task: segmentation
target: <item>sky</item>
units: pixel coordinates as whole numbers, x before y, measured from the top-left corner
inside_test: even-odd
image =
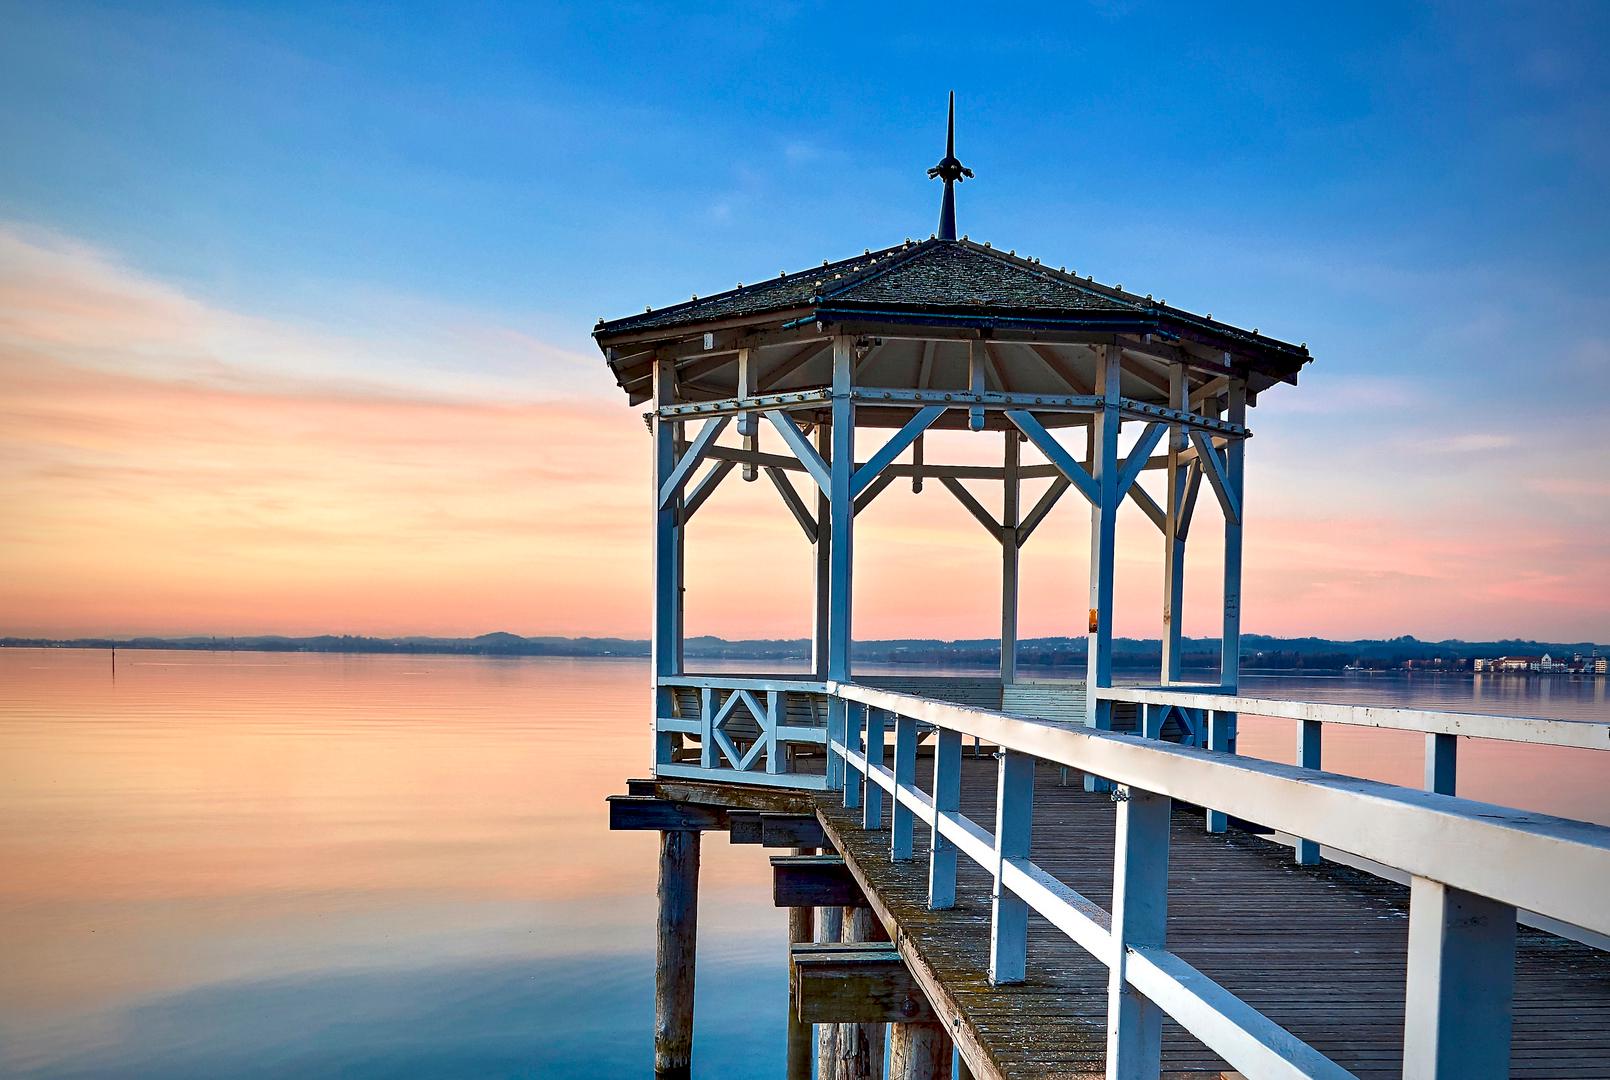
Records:
[[[0,5],[0,634],[483,633],[647,636],[650,445],[589,337],[592,323],[932,232],[940,193],[924,172],[942,153],[945,92],[958,93],[958,154],[977,174],[958,193],[961,231],[1312,348],[1301,384],[1264,394],[1249,421],[1244,629],[1282,635],[1610,641],[1610,272],[1610,7],[1598,4],[1199,7],[1098,2],[1034,6],[31,4]],[[937,486],[919,495],[893,490],[857,521],[857,636],[988,637],[998,626],[999,559],[992,540]],[[687,631],[735,637],[808,634],[809,550],[773,491],[730,478],[690,527]],[[1078,634],[1085,624],[1088,514],[1068,498],[1025,548],[1022,634]],[[1155,637],[1160,625],[1161,539],[1132,507],[1121,516],[1117,632]],[[1187,567],[1186,633],[1217,633],[1220,531],[1198,524]]]

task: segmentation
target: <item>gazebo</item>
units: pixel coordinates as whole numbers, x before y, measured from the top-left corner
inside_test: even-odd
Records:
[[[854,517],[894,481],[933,482],[957,499],[999,542],[1001,553],[1000,677],[1006,687],[1016,682],[1019,553],[1050,510],[1071,488],[1090,508],[1088,667],[1082,705],[1085,724],[1111,727],[1111,705],[1089,691],[1112,685],[1113,583],[1116,515],[1126,498],[1138,505],[1160,533],[1163,587],[1161,680],[1180,683],[1183,566],[1200,489],[1205,481],[1222,515],[1224,534],[1222,653],[1217,689],[1233,693],[1238,679],[1244,459],[1249,410],[1271,386],[1294,382],[1310,357],[1307,349],[1216,320],[956,232],[955,185],[973,174],[955,158],[953,97],[945,156],[928,174],[944,183],[938,230],[932,235],[596,325],[594,336],[630,403],[648,405],[653,448],[654,671],[657,776],[688,772],[776,782],[791,771],[778,755],[772,705],[752,693],[714,701],[719,718],[681,716],[672,692],[684,679],[682,648],[683,535],[687,523],[735,468],[749,481],[765,475],[816,551],[813,669],[816,679],[843,683],[851,678]],[[925,457],[924,432],[941,428],[1002,434],[1000,465],[948,464]],[[754,714],[757,750],[724,738],[722,720],[734,712]],[[999,514],[982,504],[962,481],[1000,483]],[[700,765],[678,764],[675,748],[684,736],[703,736]],[[1053,481],[1032,506],[1022,506],[1022,482],[1047,477]],[[788,453],[763,452],[758,439],[763,427],[775,430]],[[1164,473],[1161,501],[1137,481],[1152,470]],[[828,702],[827,739],[844,729]],[[1035,446],[1044,463],[1024,463],[1023,444]],[[825,778],[793,777],[794,782],[833,782],[831,754]],[[1229,747],[1227,726],[1211,740]]]

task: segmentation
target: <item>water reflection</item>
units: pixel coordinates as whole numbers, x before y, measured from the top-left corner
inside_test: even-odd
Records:
[[[0,659],[0,939],[0,1074],[19,1076],[507,1076],[636,1075],[651,1058],[654,849],[652,836],[607,833],[603,800],[645,756],[643,665],[592,661],[124,652],[113,681],[107,653],[6,650]],[[764,857],[759,849],[705,845],[698,1031],[700,1074],[769,1077],[780,1069],[786,984],[783,919],[769,904]]]
[[[0,649],[0,1075],[11,1076],[642,1076],[651,1060],[654,836],[607,832],[603,798],[647,766],[646,666],[632,661],[124,652],[114,679],[107,653]],[[771,907],[764,851],[711,842],[703,846],[695,1073],[708,1078],[781,1074],[786,988],[784,918]],[[1606,719],[1604,681],[1248,677],[1248,693]],[[1469,743],[1461,751],[1461,793],[1610,823],[1610,792],[1598,754]],[[1418,785],[1421,739],[1400,733],[1333,728],[1326,733],[1327,768]],[[1291,723],[1243,718],[1242,751],[1289,761],[1295,740]]]

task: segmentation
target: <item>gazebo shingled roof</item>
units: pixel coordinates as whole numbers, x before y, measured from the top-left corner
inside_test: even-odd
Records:
[[[668,340],[715,325],[803,309],[791,323],[840,321],[832,316],[882,316],[901,323],[997,328],[1093,330],[1188,338],[1260,359],[1291,377],[1311,358],[1305,345],[1295,345],[1184,310],[973,241],[932,239],[912,241],[674,305],[599,323],[593,334],[603,347],[627,334],[638,339],[647,331],[662,331]]]

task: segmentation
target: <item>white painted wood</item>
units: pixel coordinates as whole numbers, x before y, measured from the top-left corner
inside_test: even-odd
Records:
[[[1436,732],[1459,736],[1610,751],[1610,722],[1446,712],[1374,706],[1348,705],[1265,698],[1181,688],[1116,687],[1102,693],[1112,701],[1166,704],[1195,709],[1222,709],[1268,717],[1420,732]]]
[[[1022,982],[1026,974],[1028,908],[1025,901],[1002,884],[1003,866],[1007,860],[1027,860],[1031,841],[1033,788],[1035,760],[1030,756],[1004,749],[1000,758],[994,852],[994,885],[992,901],[990,980],[996,985]]]
[[[1018,410],[1007,411],[1007,418],[1026,435],[1049,461],[1092,503],[1099,500],[1100,494],[1092,475],[1071,456],[1055,437],[1050,434],[1031,413]]]
[[[909,421],[896,432],[867,462],[856,469],[851,484],[852,497],[860,494],[870,484],[909,446],[946,411],[945,406],[933,405],[918,410]]]
[[[894,720],[894,764],[891,790],[898,796],[901,789],[911,790],[915,788],[916,752],[918,738],[915,719],[897,714]],[[893,801],[890,820],[891,840],[891,860],[898,861],[910,859],[913,853],[915,824],[911,806],[897,797]]]
[[[1019,548],[1025,545],[1034,531],[1062,496],[1072,485],[1066,477],[1059,474],[1023,519],[1017,530],[1017,543]],[[1019,473],[1021,478],[1022,470],[1020,466]]]
[[[681,602],[680,563],[677,550],[679,528],[677,507],[662,504],[659,494],[675,467],[675,423],[656,417],[652,429],[653,459],[652,470],[653,522],[652,545],[653,575],[653,602],[651,644],[651,670],[656,680],[679,673],[678,654],[679,607]],[[669,697],[656,682],[651,695],[651,729],[653,733],[653,765],[656,770],[671,761],[673,749],[672,736],[658,732],[655,717],[672,712]],[[668,404],[674,400],[675,380],[673,363],[669,359],[655,362],[653,392],[655,404]]]
[[[1160,1070],[1163,1009],[1132,985],[1127,972],[1131,947],[1163,948],[1166,939],[1168,854],[1169,850],[1171,801],[1165,796],[1135,788],[1120,788],[1115,793],[1117,804],[1112,918],[1107,960],[1109,970],[1106,1071],[1109,1080],[1155,1080]]]
[[[1515,961],[1516,917],[1515,907],[1417,876],[1411,883],[1403,1077],[1409,1080],[1503,1080],[1509,1076]]]
[[[1128,982],[1232,1066],[1242,1077],[1278,1080],[1350,1080],[1353,1075],[1263,1015],[1185,961],[1165,949],[1137,946],[1129,948],[1126,967]]]
[[[1204,471],[1217,498],[1227,521],[1239,524],[1241,511],[1221,452],[1213,447],[1206,437],[1199,432],[1193,431],[1190,437],[1197,450],[1197,461],[1205,463]]]
[[[730,461],[718,461],[701,477],[691,492],[688,492],[684,500],[681,513],[681,524],[685,527],[687,523],[731,471],[735,468],[735,463]]]
[[[1167,504],[1163,538],[1164,558],[1162,628],[1162,661],[1161,680],[1166,685],[1179,682],[1182,676],[1184,574],[1187,537],[1180,531],[1186,477],[1179,458],[1188,445],[1188,437],[1178,423],[1169,427],[1167,450]],[[1170,404],[1178,409],[1185,398],[1188,387],[1184,365],[1173,364],[1170,369]]]
[[[1312,720],[1302,720],[1298,722],[1296,763],[1300,768],[1317,770],[1322,768],[1322,744],[1323,726],[1321,722]],[[1295,844],[1295,862],[1300,865],[1317,865],[1320,861],[1319,845],[1310,839],[1298,838]]]
[[[961,736],[953,731],[941,730],[936,735],[934,760],[933,805],[935,816],[928,821],[930,831],[929,907],[933,909],[947,909],[954,906],[956,895],[957,852],[954,842],[944,835],[938,823],[939,815],[959,813],[961,774]]]
[[[832,693],[911,716],[922,722],[1190,803],[1208,806],[1421,876],[1599,933],[1610,933],[1610,909],[1601,900],[1610,893],[1610,828],[1282,764],[1217,754],[1124,734],[1058,726],[975,707],[951,704],[853,684],[831,684]]]
[[[725,428],[730,418],[726,417],[715,417],[706,421],[691,441],[659,488],[658,505],[664,509],[680,494],[693,472],[704,459],[706,452]]]
[[[985,365],[987,361],[986,343],[979,339],[975,338],[968,341],[969,355],[969,388],[976,400],[982,400],[982,396],[987,389],[985,381]],[[984,408],[980,405],[975,405],[969,409],[969,428],[976,432],[984,429]]]
[[[816,535],[813,566],[812,671],[819,678],[826,679],[829,671],[829,648],[830,614],[832,601],[831,578],[832,567],[831,552],[831,500],[829,491],[818,484],[816,488]],[[818,425],[815,432],[818,455],[823,456],[831,453],[831,428],[827,425]]]
[[[773,425],[809,475],[824,492],[830,492],[831,480],[828,467],[822,457],[801,432],[793,420],[787,413],[773,410],[764,414]]]
[[[1004,433],[1005,449],[1004,463],[1003,506],[999,537],[1002,551],[1001,619],[1000,642],[1000,671],[1003,685],[1016,679],[1017,655],[1020,552],[1019,539],[1021,441],[1018,432],[1010,430]]]
[[[818,535],[818,523],[806,506],[791,482],[780,469],[769,466],[764,470],[811,544],[816,544]]]
[[[1120,418],[1117,409],[1120,374],[1120,350],[1114,347],[1103,347],[1097,371],[1097,391],[1108,404],[1095,418],[1090,437],[1091,475],[1097,493],[1090,506],[1089,607],[1087,635],[1086,724],[1103,731],[1111,727],[1111,702],[1100,697],[1099,690],[1112,685],[1112,650],[1114,603],[1114,569],[1116,546],[1116,519],[1121,497],[1118,485],[1118,449]],[[1101,778],[1087,773],[1084,779],[1086,790],[1102,790]]]

